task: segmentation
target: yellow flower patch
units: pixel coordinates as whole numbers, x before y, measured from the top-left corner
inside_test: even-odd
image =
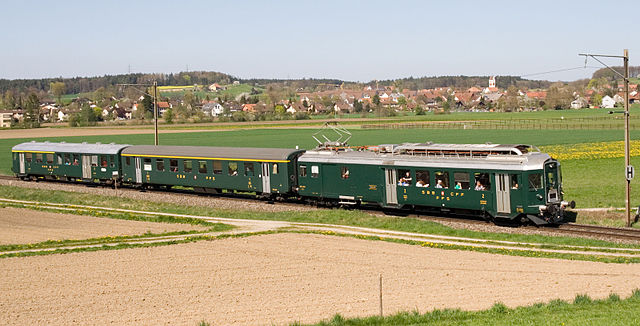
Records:
[[[552,145],[540,147],[540,150],[547,153],[556,159],[561,160],[601,159],[606,158],[620,158],[624,157],[624,141],[616,141],[614,142],[607,142],[587,143],[563,145]],[[640,140],[634,140],[630,142],[630,156],[640,156]]]

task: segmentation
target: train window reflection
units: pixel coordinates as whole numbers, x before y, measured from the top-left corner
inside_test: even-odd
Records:
[[[538,173],[534,174],[530,174],[529,177],[529,189],[535,191],[536,191],[542,187],[542,175]]]

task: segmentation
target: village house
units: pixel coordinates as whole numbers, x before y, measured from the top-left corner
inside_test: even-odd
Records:
[[[202,110],[206,116],[216,117],[222,115],[224,111],[224,107],[221,104],[214,101],[209,101],[202,106]]]
[[[607,95],[602,98],[602,108],[614,108],[616,103],[614,99],[611,97]]]
[[[9,110],[3,110],[1,111],[0,112],[0,128],[9,128],[11,125],[12,120],[13,116],[13,111]]]

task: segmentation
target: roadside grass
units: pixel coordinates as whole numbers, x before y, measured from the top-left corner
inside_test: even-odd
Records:
[[[14,253],[0,254],[0,259],[5,258],[21,257],[40,256],[56,254],[61,254],[113,250],[158,247],[179,244],[191,243],[205,240],[209,241],[219,239],[242,237],[247,237],[257,235],[275,233],[268,231],[263,232],[246,233],[234,234],[225,234],[216,236],[204,235],[196,235],[180,239],[154,242],[140,243],[118,243],[114,245],[109,245],[105,242],[102,246],[98,246],[75,248],[61,248],[43,251],[27,251]]]
[[[23,244],[10,244],[0,245],[0,251],[8,251],[34,249],[50,248],[67,246],[86,245],[113,243],[130,240],[157,237],[162,237],[180,235],[209,233],[210,232],[221,232],[230,230],[234,228],[233,226],[221,223],[214,223],[199,219],[174,216],[156,215],[147,215],[82,209],[72,210],[64,210],[40,207],[26,206],[18,204],[1,203],[0,208],[8,207],[23,208],[40,211],[106,218],[159,223],[170,223],[194,225],[206,227],[206,229],[200,230],[188,230],[159,233],[146,232],[138,235],[116,236],[108,236],[84,239],[75,239],[49,240],[35,243]]]
[[[501,303],[496,303],[489,309],[478,311],[465,311],[458,309],[438,309],[425,313],[414,311],[401,312],[388,316],[374,316],[362,318],[345,318],[337,313],[333,318],[309,325],[324,326],[335,326],[406,325],[537,325],[639,325],[640,317],[637,312],[640,307],[640,290],[634,290],[631,296],[622,300],[618,294],[612,294],[606,299],[593,300],[588,295],[577,295],[572,302],[561,300],[554,300],[547,303],[539,303],[524,307],[510,308]],[[289,325],[301,326],[301,323],[293,323]]]
[[[325,209],[294,212],[262,212],[243,210],[219,209],[207,207],[179,205],[172,203],[138,200],[120,197],[115,197],[60,191],[51,192],[42,190],[7,186],[0,186],[0,197],[23,200],[27,200],[68,204],[87,205],[168,213],[231,218],[238,218],[331,224],[356,226],[390,230],[491,240],[520,242],[544,244],[546,248],[572,246],[583,246],[625,248],[639,248],[640,246],[614,243],[599,240],[582,238],[518,234],[480,232],[461,229],[454,229],[438,223],[414,218],[387,216],[374,216],[365,212],[337,209]]]

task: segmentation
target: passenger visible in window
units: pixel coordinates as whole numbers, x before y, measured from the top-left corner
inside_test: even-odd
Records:
[[[73,165],[75,166],[79,165],[79,162],[77,158],[74,158]]]
[[[454,185],[454,189],[462,189],[462,185],[461,182],[457,182],[455,186]]]
[[[278,165],[277,163],[273,163],[272,168],[272,174],[278,174]]]
[[[416,187],[429,187],[429,171],[423,170],[417,170],[416,173],[416,177],[417,181],[416,183]]]
[[[406,172],[403,178],[404,178],[404,181],[408,184],[406,185],[410,185],[412,184],[412,180],[411,176],[410,171],[406,171]]]
[[[436,184],[435,188],[444,188],[443,181],[440,179],[438,179]]]
[[[480,180],[477,180],[475,188],[476,191],[484,191],[485,189],[484,184],[483,186]]]

